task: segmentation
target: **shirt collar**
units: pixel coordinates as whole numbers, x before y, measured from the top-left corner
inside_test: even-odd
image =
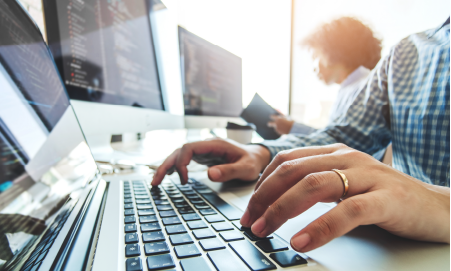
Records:
[[[341,88],[343,88],[356,82],[359,81],[365,77],[370,73],[370,70],[364,67],[365,66],[360,66],[349,75],[348,76],[341,84]]]
[[[432,31],[427,37],[429,39],[433,36],[440,30],[445,26],[450,24],[450,17],[448,17],[448,19],[441,25]]]

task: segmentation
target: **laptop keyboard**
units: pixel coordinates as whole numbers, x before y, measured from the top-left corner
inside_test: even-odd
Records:
[[[124,215],[124,246],[126,261],[126,271],[159,270],[180,267],[185,271],[197,270],[195,271],[212,270],[211,265],[218,270],[272,270],[281,267],[287,267],[307,264],[306,260],[292,250],[281,240],[272,236],[261,238],[254,235],[249,228],[242,227],[239,222],[242,212],[224,201],[205,185],[193,179],[186,185],[176,184],[166,179],[157,187],[152,187],[144,181],[123,181]]]
[[[48,228],[48,229],[38,244],[35,248],[30,256],[21,269],[23,271],[33,271],[38,270],[42,262],[46,258],[47,254],[65,223],[71,212],[75,206],[76,201],[67,204],[60,212],[54,220],[52,224]]]

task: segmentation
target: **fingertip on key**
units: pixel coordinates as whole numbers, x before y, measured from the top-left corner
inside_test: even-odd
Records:
[[[295,250],[299,252],[303,252],[303,249],[311,242],[311,238],[310,234],[306,233],[303,233],[302,235],[296,236],[291,239],[291,245],[293,248]]]

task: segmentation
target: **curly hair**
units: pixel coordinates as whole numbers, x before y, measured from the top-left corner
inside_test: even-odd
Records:
[[[381,39],[376,38],[372,30],[360,21],[351,17],[342,17],[329,23],[323,24],[311,34],[301,41],[301,45],[315,50],[319,50],[323,53],[327,55],[332,62],[339,63],[353,70],[361,66],[363,66],[371,70],[376,66],[381,57]]]

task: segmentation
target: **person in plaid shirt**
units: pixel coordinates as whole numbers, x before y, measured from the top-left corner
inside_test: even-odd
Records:
[[[301,214],[317,202],[341,201],[337,206],[311,223],[291,238],[291,245],[296,251],[305,252],[315,249],[361,225],[374,224],[394,234],[411,239],[449,243],[450,239],[450,29],[449,20],[437,28],[411,35],[399,42],[371,73],[365,86],[356,92],[351,105],[346,112],[325,128],[307,136],[287,135],[277,140],[264,142],[256,145],[243,145],[227,140],[217,139],[186,144],[168,157],[158,169],[153,178],[152,185],[158,185],[165,175],[177,170],[183,184],[189,180],[186,167],[191,159],[205,162],[207,157],[221,157],[225,163],[209,167],[208,176],[212,181],[221,182],[236,179],[251,181],[256,180],[262,172],[248,206],[240,222],[244,227],[251,227],[254,234],[261,237],[269,235],[289,219]],[[393,167],[383,164],[369,155],[387,146],[391,140],[393,147]]]

